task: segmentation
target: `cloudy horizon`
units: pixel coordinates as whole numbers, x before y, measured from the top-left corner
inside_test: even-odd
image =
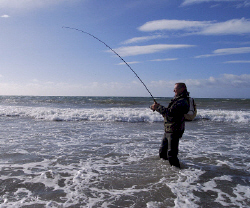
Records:
[[[250,98],[249,88],[250,84],[250,19],[249,15],[250,1],[246,0],[184,0],[180,2],[150,0],[134,2],[130,0],[121,4],[112,0],[106,4],[97,0],[92,1],[86,0],[82,1],[56,0],[45,1],[37,0],[4,0],[0,2],[1,46],[0,95],[59,95],[98,96],[149,96],[144,87],[127,66],[107,47],[93,38],[78,31],[63,29],[63,26],[75,27],[87,31],[106,43],[125,60],[142,79],[154,95],[171,97],[174,83],[182,81],[186,82],[192,96],[196,97],[233,98]]]

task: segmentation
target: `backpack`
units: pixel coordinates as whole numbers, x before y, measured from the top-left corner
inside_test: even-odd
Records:
[[[194,120],[195,116],[196,118],[197,112],[196,105],[194,99],[190,97],[189,98],[189,110],[187,114],[184,114],[185,120],[190,121]]]

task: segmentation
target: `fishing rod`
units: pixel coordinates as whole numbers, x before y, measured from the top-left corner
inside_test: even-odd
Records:
[[[84,33],[94,38],[105,45],[107,47],[121,59],[130,69],[136,76],[140,81],[146,89],[154,101],[156,103],[155,99],[145,84],[137,74],[131,67],[117,52],[104,42],[95,36],[89,33],[82,30],[76,28],[66,27],[62,27],[62,28],[74,30]]]

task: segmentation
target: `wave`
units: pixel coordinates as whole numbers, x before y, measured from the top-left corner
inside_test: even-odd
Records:
[[[196,118],[197,119],[203,119],[220,122],[230,122],[245,123],[249,123],[250,121],[250,111],[242,111],[224,110],[198,110],[199,112]]]
[[[106,121],[129,122],[153,122],[162,121],[162,117],[159,114],[153,113],[149,109],[145,108],[97,108],[85,109],[63,108],[58,108],[36,107],[18,107],[2,106],[0,109],[0,116],[15,117],[27,117],[36,119],[40,119],[52,121],[84,121],[82,120],[91,121]]]
[[[153,112],[148,108],[90,108],[86,109],[78,108],[57,108],[41,107],[7,106],[0,106],[0,117],[16,117],[31,118],[40,120],[57,121],[99,121],[122,122],[159,122],[163,121],[163,117],[157,112]],[[218,122],[230,122],[245,123],[249,123],[250,119],[250,111],[241,111],[219,110],[198,109],[198,113],[195,120],[208,120]]]

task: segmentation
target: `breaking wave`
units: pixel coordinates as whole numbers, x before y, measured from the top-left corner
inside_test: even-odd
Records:
[[[0,106],[0,117],[20,117],[52,121],[97,121],[120,122],[159,122],[163,121],[163,117],[156,112],[152,112],[149,108],[86,108],[88,109],[82,108],[60,108],[38,107],[14,106]],[[249,123],[250,119],[250,111],[244,111],[220,110],[198,109],[198,113],[195,120],[206,120],[218,122],[230,122],[245,123]]]

